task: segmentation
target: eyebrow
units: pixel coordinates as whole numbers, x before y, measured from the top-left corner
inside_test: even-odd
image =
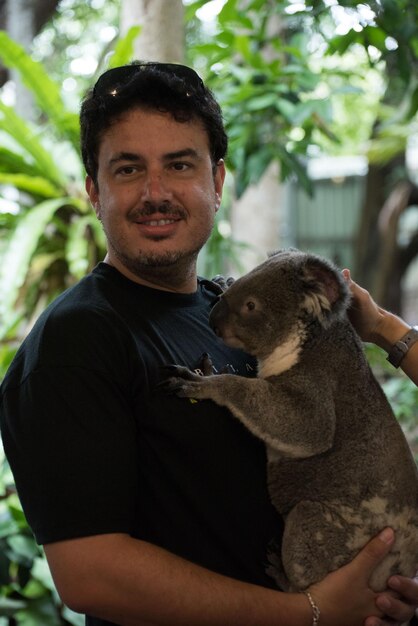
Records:
[[[113,157],[109,160],[109,165],[112,165],[121,161],[128,161],[135,162],[141,160],[141,156],[135,153],[125,152],[121,152],[119,153],[118,153]]]
[[[197,151],[191,148],[184,149],[168,153],[162,156],[164,161],[169,161],[186,157],[198,160],[202,159],[201,158]],[[137,162],[143,160],[143,158],[140,154],[128,152],[121,152],[112,157],[109,161],[109,166],[122,161]]]
[[[201,158],[196,150],[195,150],[191,148],[181,150],[177,151],[164,155],[163,159],[168,161],[186,157],[197,159]]]

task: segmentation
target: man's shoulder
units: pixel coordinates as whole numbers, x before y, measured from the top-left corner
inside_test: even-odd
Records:
[[[38,319],[20,347],[6,377],[5,382],[11,378],[23,380],[30,372],[43,367],[59,368],[64,366],[75,367],[105,367],[108,360],[114,360],[116,347],[126,345],[126,329],[119,315],[115,312],[109,292],[101,277],[92,272],[75,285],[68,289],[51,302]]]

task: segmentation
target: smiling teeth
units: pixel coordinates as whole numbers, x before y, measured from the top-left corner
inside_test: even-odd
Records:
[[[169,219],[162,219],[158,220],[152,220],[145,223],[151,226],[160,226],[169,224],[174,223],[175,220]]]

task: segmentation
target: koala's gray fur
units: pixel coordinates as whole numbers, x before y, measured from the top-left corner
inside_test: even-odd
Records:
[[[283,589],[303,590],[353,558],[369,538],[388,525],[395,529],[396,541],[391,552],[373,574],[371,585],[375,591],[384,589],[390,574],[414,575],[418,561],[418,480],[417,469],[404,436],[382,391],[368,365],[359,339],[346,317],[350,296],[343,277],[332,264],[316,256],[291,249],[280,251],[230,286],[213,309],[209,323],[228,345],[244,349],[258,358],[258,378],[250,379],[230,374],[199,376],[176,365],[166,388],[182,396],[212,400],[226,407],[267,445],[269,489],[273,504],[286,521],[281,555],[272,555],[270,571]]]

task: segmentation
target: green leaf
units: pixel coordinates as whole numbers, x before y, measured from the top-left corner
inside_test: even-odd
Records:
[[[371,45],[373,46],[382,52],[386,52],[386,45],[387,33],[383,30],[376,26],[368,25],[363,28],[363,34],[366,45]]]
[[[71,625],[76,626],[84,626],[85,624],[85,618],[82,614],[76,613],[67,607],[65,605],[62,611],[62,615]]]
[[[7,538],[7,543],[10,548],[13,555],[14,560],[18,562],[32,562],[35,557],[39,554],[39,550],[34,539],[30,537],[23,535],[14,535]],[[10,558],[10,551],[9,556]]]
[[[10,584],[10,560],[4,552],[3,542],[0,542],[0,587]]]
[[[275,105],[278,111],[290,122],[292,121],[296,109],[296,105],[284,98],[278,98],[276,100]]]
[[[91,216],[85,216],[73,221],[68,230],[68,233],[66,249],[66,258],[72,275],[79,279],[85,275],[88,269],[88,252],[89,244],[85,235],[86,229],[91,224]]]
[[[14,615],[17,610],[25,608],[27,604],[23,601],[19,600],[15,600],[8,598],[0,598],[0,615],[6,616],[10,616]]]
[[[34,207],[21,217],[4,254],[1,259],[0,276],[0,318],[7,328],[8,319],[13,316],[15,303],[20,289],[24,282],[27,274],[30,261],[40,238],[55,212],[64,205],[72,202],[72,198],[59,198],[57,199],[47,200]],[[0,337],[4,336],[4,326],[0,331]]]
[[[6,67],[12,68],[18,71],[24,84],[30,89],[39,107],[64,137],[70,140],[77,152],[79,148],[79,124],[77,115],[68,111],[65,107],[61,97],[59,86],[50,78],[42,64],[33,60],[23,47],[11,39],[4,31],[0,31],[0,57]]]
[[[12,137],[24,151],[32,157],[36,164],[38,171],[43,173],[44,176],[63,189],[65,185],[65,180],[49,153],[42,145],[27,123],[19,116],[15,112],[12,107],[11,108],[0,101],[0,128]]]
[[[141,25],[137,25],[129,28],[126,35],[118,41],[113,54],[110,58],[109,68],[112,68],[127,64],[133,58],[135,40],[139,35],[142,29]]]
[[[39,196],[47,198],[52,198],[62,196],[61,190],[59,189],[48,180],[37,176],[31,176],[24,174],[8,173],[0,172],[0,184],[8,184],[13,186],[20,190],[35,196]]]
[[[249,61],[252,55],[251,52],[251,48],[250,37],[243,35],[237,35],[235,38],[235,45],[237,50],[242,56],[245,61]]]
[[[15,617],[19,626],[58,626],[62,623],[57,613],[57,609],[51,601],[50,594],[33,600],[29,600],[24,608],[16,612]]]
[[[35,176],[41,174],[35,164],[30,163],[21,155],[2,146],[0,146],[0,172],[17,173]]]
[[[15,520],[8,515],[0,515],[0,539],[1,539],[15,533],[18,529],[18,525],[16,524]]]
[[[278,97],[276,93],[266,93],[266,94],[250,98],[247,105],[247,110],[252,111],[264,110],[265,109],[276,104]]]
[[[55,586],[45,557],[36,557],[32,569],[32,576],[39,581],[40,581],[45,588],[53,591],[55,590]]]

